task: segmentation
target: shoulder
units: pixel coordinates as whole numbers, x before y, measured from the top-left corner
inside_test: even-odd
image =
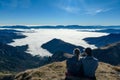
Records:
[[[68,58],[67,61],[74,61],[75,57],[70,57],[72,58]]]
[[[80,57],[79,61],[81,64],[84,59],[84,57]]]
[[[87,56],[82,59],[84,60],[91,60],[98,61],[98,59],[92,56]]]
[[[82,57],[81,60],[84,60],[89,58],[86,56],[84,57]]]
[[[92,58],[97,61],[98,61],[98,59],[94,57]]]

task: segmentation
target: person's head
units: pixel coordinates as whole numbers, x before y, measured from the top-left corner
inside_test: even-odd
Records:
[[[79,56],[80,54],[80,49],[79,48],[75,48],[73,51],[73,53],[75,56]]]
[[[92,49],[88,47],[88,48],[85,49],[85,54],[86,52],[87,56],[92,56]]]

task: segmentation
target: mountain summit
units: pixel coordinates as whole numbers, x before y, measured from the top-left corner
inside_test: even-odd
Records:
[[[48,50],[49,52],[53,54],[60,51],[61,52],[67,53],[71,53],[72,54],[73,53],[73,49],[77,47],[78,48],[82,50],[83,50],[83,47],[79,46],[76,46],[67,42],[63,41],[64,40],[53,38],[55,39],[53,39],[48,42],[43,44],[41,47]]]
[[[39,68],[28,70],[25,71],[17,74],[14,78],[16,80],[64,80],[65,76],[66,68],[65,62],[67,61],[62,61],[64,62],[55,62],[44,66]],[[118,72],[119,70],[120,72],[120,67],[116,67],[105,63],[100,62],[99,65],[98,70],[97,68],[96,74],[97,80],[120,80],[120,78]]]

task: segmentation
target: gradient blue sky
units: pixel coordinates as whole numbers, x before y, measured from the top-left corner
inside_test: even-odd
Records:
[[[0,25],[72,25],[70,24],[75,25],[120,25],[120,0],[0,0]]]

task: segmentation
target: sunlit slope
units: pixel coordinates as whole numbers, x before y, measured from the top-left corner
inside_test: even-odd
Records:
[[[15,78],[17,80],[64,80],[65,76],[66,68],[65,61],[61,62],[55,62],[44,66],[39,68],[28,70],[27,70],[24,72],[22,72],[16,75]],[[120,72],[120,67],[116,67],[105,63],[100,62],[99,65],[99,66],[96,72],[97,80],[120,80],[120,76],[119,78],[120,74],[117,72]]]

